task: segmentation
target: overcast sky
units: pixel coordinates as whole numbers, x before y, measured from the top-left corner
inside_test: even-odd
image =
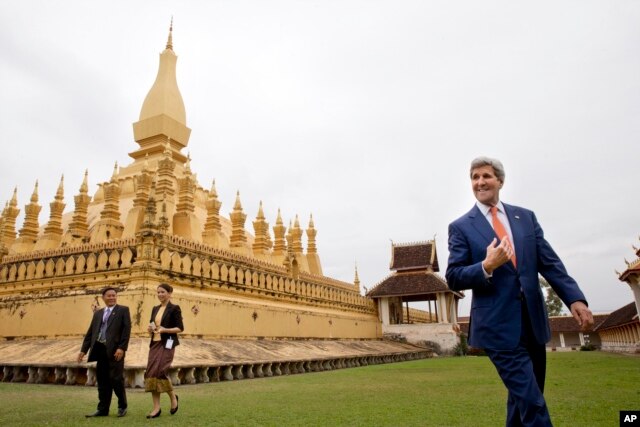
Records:
[[[631,244],[639,245],[640,73],[640,1],[354,1],[66,1],[0,0],[0,202],[9,199],[16,184],[21,212],[16,228],[20,230],[35,180],[40,180],[41,225],[46,223],[60,175],[64,173],[66,211],[71,210],[86,167],[92,191],[111,176],[114,161],[125,166],[132,161],[127,154],[137,149],[131,124],[138,120],[142,103],[153,82],[173,14],[178,82],[185,104],[191,138],[188,147],[200,184],[208,188],[214,177],[225,216],[230,212],[239,189],[249,232],[260,201],[272,226],[279,206],[286,223],[298,213],[305,228],[312,212],[325,275],[352,282],[356,261],[363,286],[370,288],[389,275],[390,243],[436,239],[442,276],[447,265],[447,224],[468,211],[475,202],[468,179],[468,164],[478,154],[501,158],[507,171],[501,200],[535,210],[546,236],[584,291],[594,312],[612,311],[634,300],[630,288],[613,274],[625,268],[624,258],[635,259]],[[460,316],[469,313],[470,295],[461,304]]]

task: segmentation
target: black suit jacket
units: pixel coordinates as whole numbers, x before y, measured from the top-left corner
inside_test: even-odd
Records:
[[[162,317],[160,324],[160,326],[167,328],[171,328],[178,327],[182,332],[184,329],[182,315],[180,306],[168,302]],[[161,333],[161,340],[164,346],[169,337],[173,338],[174,342],[173,347],[179,345],[179,342],[177,334]],[[150,322],[154,322],[157,313],[161,306],[162,305],[153,306]],[[153,336],[151,337],[150,347],[153,342]]]
[[[129,307],[116,304],[113,308],[109,317],[106,335],[106,348],[109,359],[112,359],[117,349],[121,349],[127,352],[131,329],[131,323]],[[105,308],[95,311],[90,325],[82,343],[81,352],[86,353],[89,349],[93,350],[96,341],[99,335]],[[87,357],[89,362],[97,360],[92,350]]]

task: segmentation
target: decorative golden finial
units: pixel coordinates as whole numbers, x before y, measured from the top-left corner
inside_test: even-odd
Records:
[[[276,222],[278,224],[283,224],[283,222],[282,220],[280,208],[278,208],[278,210]]]
[[[56,194],[55,199],[58,200],[62,200],[64,196],[64,188],[63,190],[64,183],[64,174],[62,174],[58,188]]]
[[[310,228],[314,228],[314,223],[312,214],[310,214],[310,218],[308,227]]]
[[[85,171],[84,178],[79,191],[84,194],[88,193],[88,169],[85,169]]]
[[[217,193],[215,185],[215,179],[213,179],[210,191],[210,197],[218,198],[217,197]]]
[[[265,219],[264,213],[263,210],[263,205],[261,200],[259,203],[259,208],[257,216],[257,219]]]
[[[149,170],[148,157],[149,157],[147,152],[145,155],[145,160],[143,164],[143,171],[147,171]]]
[[[618,277],[622,274],[620,272],[614,269],[614,271],[617,277],[618,275]]]
[[[172,37],[173,21],[173,17],[172,15],[170,26],[168,38],[166,46],[166,49],[173,50]]]
[[[628,267],[630,266],[630,262],[625,258],[624,257],[624,261]]]
[[[17,185],[14,189],[13,195],[9,203],[9,206],[12,207],[16,207],[17,205]]]
[[[187,157],[185,165],[185,170],[187,173],[191,173],[190,162],[191,162],[190,153],[189,151],[187,154]]]
[[[300,227],[299,223],[298,214],[296,214],[295,218],[294,227],[298,228]]]
[[[115,181],[116,178],[118,174],[118,165],[117,160],[114,165],[113,173],[112,174],[111,181]]]
[[[242,206],[240,201],[240,197],[239,190],[237,190],[237,193],[235,202],[234,206],[234,210],[242,210]]]
[[[36,180],[34,188],[30,201],[33,203],[37,203],[38,201],[38,180]]]

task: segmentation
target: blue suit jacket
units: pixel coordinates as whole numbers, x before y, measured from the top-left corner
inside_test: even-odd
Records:
[[[471,308],[469,342],[472,346],[500,350],[512,349],[517,346],[521,332],[521,289],[524,294],[531,323],[538,343],[545,344],[550,338],[546,308],[539,282],[538,274],[543,276],[567,306],[576,301],[586,301],[575,280],[569,276],[562,262],[544,237],[543,232],[532,211],[503,203],[513,236],[517,262],[517,269],[509,262],[497,268],[490,279],[485,278],[481,263],[485,259],[487,246],[497,237],[492,227],[477,206],[449,225],[449,257],[446,277],[449,287],[456,291],[471,289],[473,293]]]

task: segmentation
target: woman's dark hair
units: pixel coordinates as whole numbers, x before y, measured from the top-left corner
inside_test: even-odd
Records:
[[[168,292],[168,293],[172,293],[173,291],[173,287],[168,284],[164,283],[162,283],[158,285],[158,288],[162,288]]]

